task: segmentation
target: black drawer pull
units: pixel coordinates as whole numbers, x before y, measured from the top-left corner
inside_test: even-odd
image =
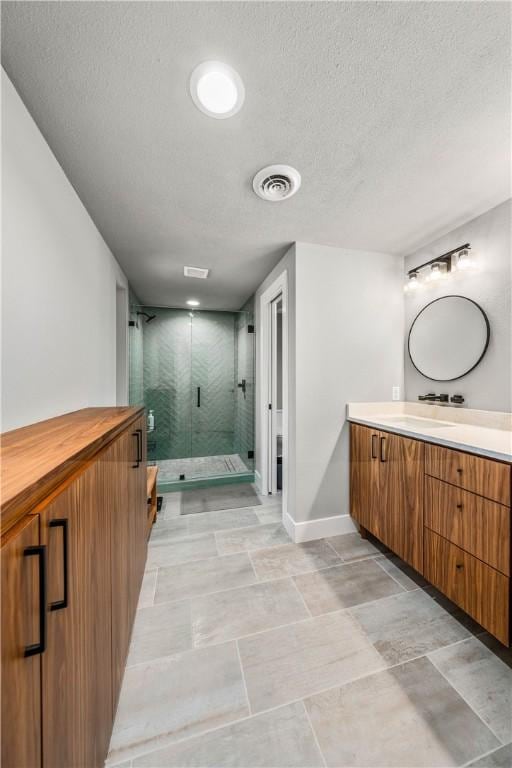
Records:
[[[456,569],[459,571],[463,570],[464,566],[463,564],[456,564]]]
[[[386,438],[381,436],[380,441],[380,461],[383,463],[387,462],[387,457],[385,448],[386,446]]]
[[[136,463],[132,465],[132,468],[138,468],[140,464],[139,456],[140,454],[140,438],[141,436],[139,430],[135,431],[131,435],[137,439]]]
[[[68,606],[68,555],[69,551],[68,530],[68,519],[52,519],[49,524],[49,528],[62,528],[62,543],[63,565],[64,580],[63,593],[63,599],[59,601],[55,601],[49,604],[50,611],[62,610]]]
[[[138,445],[138,456],[137,460],[139,464],[141,463],[143,459],[142,436],[142,430],[143,429],[139,428],[135,431],[139,434]]]
[[[456,505],[457,509],[463,509],[463,504],[461,503],[459,503]]]
[[[201,407],[201,389],[198,385],[197,390],[197,407]]]
[[[39,642],[25,647],[24,652],[25,657],[41,654],[46,650],[46,602],[47,598],[46,585],[46,547],[43,545],[36,545],[25,548],[23,553],[24,557],[37,556],[39,561]]]
[[[463,469],[461,468],[457,468],[457,472],[458,474],[462,474],[463,473]]]
[[[371,458],[376,460],[377,456],[377,443],[378,437],[376,434],[372,434],[371,441]]]

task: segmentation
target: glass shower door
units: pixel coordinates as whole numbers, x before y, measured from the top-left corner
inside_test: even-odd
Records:
[[[233,313],[211,312],[204,311],[194,314],[192,321],[191,350],[191,397],[192,403],[191,426],[191,455],[195,457],[203,457],[205,474],[224,474],[228,470],[226,464],[233,453],[234,447],[235,385],[235,317]]]

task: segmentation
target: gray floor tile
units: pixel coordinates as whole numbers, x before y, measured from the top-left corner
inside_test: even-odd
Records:
[[[134,768],[268,768],[272,766],[282,768],[313,768],[324,765],[317,746],[302,703],[295,703],[272,712],[253,717],[134,760]]]
[[[257,580],[248,555],[246,552],[233,555],[211,558],[206,560],[191,562],[159,569],[155,597],[155,603],[165,602],[203,595],[221,590],[230,589],[253,583]]]
[[[111,762],[126,760],[137,754],[162,747],[173,742],[228,723],[249,715],[236,644],[227,643],[210,648],[198,649],[128,668],[125,673],[112,737],[109,758]]]
[[[351,613],[361,625],[376,648],[389,665],[398,664],[469,637],[469,632],[432,599],[421,590],[416,590],[397,595],[370,605],[363,605],[352,608]]]
[[[395,555],[383,555],[376,558],[376,562],[406,590],[413,590],[427,585],[428,583],[421,575]]]
[[[183,601],[178,603],[155,605],[140,609],[137,613],[133,629],[127,665],[137,664],[184,651],[192,647],[190,611],[189,602]]]
[[[359,533],[354,532],[331,537],[325,539],[341,557],[344,562],[348,562],[369,557],[373,557],[380,554],[379,550],[370,540],[362,538]]]
[[[251,508],[243,508],[241,509],[227,510],[215,512],[208,512],[200,514],[187,516],[190,534],[240,528],[250,526],[258,525],[259,521],[255,511]]]
[[[289,544],[253,551],[250,556],[256,572],[260,579],[273,579],[302,573],[332,566],[341,563],[340,559],[329,545],[323,539],[300,544]]]
[[[236,552],[264,548],[283,544],[290,543],[290,538],[282,525],[278,523],[276,524],[259,525],[254,527],[237,530],[215,533],[219,554],[231,554]]]
[[[124,761],[121,763],[114,763],[116,764],[106,762],[105,765],[106,768],[132,768],[132,762],[130,761]]]
[[[496,738],[428,660],[423,658],[369,676],[307,699],[305,703],[320,745],[328,766],[372,767],[443,768],[460,765],[498,745]]]
[[[386,667],[385,663],[354,619],[347,612],[341,611],[239,640],[239,648],[252,712],[256,712],[271,708],[346,682],[362,675]]]
[[[188,521],[186,518],[179,517],[168,519],[158,519],[152,529],[151,536],[149,542],[149,546],[170,542],[189,535]]]
[[[163,517],[163,519],[172,519],[181,515],[181,502],[182,492],[179,491],[163,494],[163,499],[161,512],[159,513],[158,518]]]
[[[195,599],[191,601],[193,638],[194,645],[206,645],[240,637],[303,619],[309,616],[299,594],[289,578],[276,581],[266,582],[218,593]]]
[[[281,504],[274,507],[271,506],[267,507],[259,507],[256,511],[260,524],[276,523],[280,523],[282,520],[282,508]]]
[[[433,586],[427,583],[427,586],[422,588],[424,592],[428,595],[446,611],[451,615],[472,634],[477,635],[482,634],[484,631],[483,627],[476,622],[467,614]]]
[[[139,595],[138,608],[139,609],[152,605],[153,603],[156,585],[157,573],[156,569],[154,570],[146,570],[144,574]]]
[[[175,541],[158,544],[148,547],[147,568],[164,567],[180,563],[209,558],[218,555],[215,541],[215,537],[213,533],[200,534],[179,539]]]
[[[316,615],[345,608],[391,595],[403,592],[402,588],[392,579],[372,560],[368,559],[353,563],[342,565],[318,572],[294,577],[295,582],[312,614]]]
[[[437,651],[429,655],[431,661],[470,705],[503,743],[512,742],[512,670],[477,639],[473,637],[465,641]]]
[[[512,744],[508,744],[477,760],[468,764],[467,768],[510,768],[512,765]]]

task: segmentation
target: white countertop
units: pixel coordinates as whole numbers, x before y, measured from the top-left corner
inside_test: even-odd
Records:
[[[512,414],[503,412],[484,411],[414,402],[387,402],[382,403],[347,403],[347,420],[425,441],[512,463]]]

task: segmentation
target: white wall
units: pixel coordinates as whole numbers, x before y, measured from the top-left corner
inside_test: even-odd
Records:
[[[8,430],[83,407],[116,404],[116,283],[127,288],[126,279],[8,78],[2,69],[2,211],[3,221],[2,246],[2,431]]]
[[[391,399],[393,385],[403,386],[403,317],[402,260],[391,255],[298,243],[296,249],[296,501],[294,519],[299,522],[349,513],[349,426],[346,422],[346,404],[351,401],[379,401]]]
[[[478,409],[512,411],[512,315],[511,292],[512,285],[511,236],[512,200],[508,200],[424,247],[405,259],[405,270],[410,269],[469,241],[478,261],[478,271],[458,272],[452,273],[440,284],[428,284],[414,293],[410,292],[405,295],[405,387],[407,400],[416,401],[419,394],[431,391],[453,394],[460,393],[466,398],[465,406]],[[422,376],[412,365],[407,350],[407,338],[411,323],[424,305],[437,298],[449,294],[464,295],[480,304],[488,316],[491,330],[489,347],[481,363],[465,377],[453,382],[435,382]]]
[[[403,386],[403,260],[390,255],[296,243],[256,292],[257,329],[260,329],[259,297],[285,268],[288,272],[288,312],[285,318],[289,334],[289,461],[288,513],[298,524],[349,514],[349,450],[346,405],[349,401],[390,400],[393,386]],[[257,470],[261,468],[261,416],[257,409]]]

